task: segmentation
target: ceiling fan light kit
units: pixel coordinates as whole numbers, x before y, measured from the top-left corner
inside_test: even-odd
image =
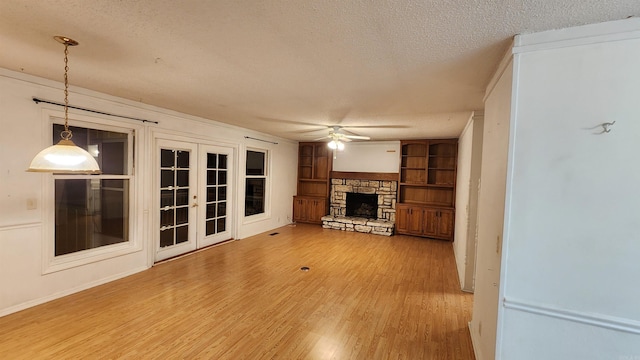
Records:
[[[330,140],[326,145],[331,149],[340,151],[344,150],[345,146],[345,142],[353,141],[351,139],[362,140],[370,140],[370,138],[366,136],[354,135],[345,134],[342,130],[344,128],[341,126],[330,126],[329,136],[324,137],[316,140],[320,140],[325,138],[329,138]]]
[[[327,144],[330,149],[342,151],[345,147],[344,143],[339,140],[332,140]]]

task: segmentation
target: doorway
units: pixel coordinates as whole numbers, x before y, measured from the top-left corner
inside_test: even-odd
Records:
[[[179,141],[158,139],[157,144],[158,159],[157,166],[157,192],[158,196],[156,212],[158,221],[155,258],[156,262],[180,255],[208,246],[231,239],[232,229],[232,203],[231,199],[233,171],[233,148]]]

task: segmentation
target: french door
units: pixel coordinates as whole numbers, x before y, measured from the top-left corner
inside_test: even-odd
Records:
[[[157,139],[158,160],[157,205],[158,223],[155,260],[159,261],[223,241],[231,238],[231,177],[232,179],[233,149],[186,142]]]
[[[233,149],[214,146],[200,145],[199,149],[201,154],[199,158],[199,195],[200,203],[198,219],[198,247],[208,246],[231,238],[230,219],[232,212],[230,197],[232,193],[231,182],[232,161]]]

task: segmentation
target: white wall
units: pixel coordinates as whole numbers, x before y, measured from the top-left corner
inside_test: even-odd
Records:
[[[523,36],[516,38],[514,112],[510,162],[510,176],[504,245],[501,319],[498,359],[640,359],[640,289],[638,285],[640,244],[638,225],[640,221],[640,168],[638,158],[640,151],[640,65],[640,19],[635,19]],[[609,134],[600,134],[600,123],[617,121]]]
[[[456,181],[455,218],[455,226],[453,248],[456,261],[457,271],[461,288],[465,291],[465,282],[467,259],[469,215],[470,184],[471,176],[471,166],[473,142],[473,136],[474,120],[472,115],[459,137],[458,143],[457,177]]]
[[[476,248],[476,227],[477,221],[478,185],[480,180],[482,156],[482,136],[484,120],[483,112],[474,112],[465,127],[458,140],[458,164],[456,186],[456,202],[455,233],[453,246],[461,288],[463,291],[474,292]]]
[[[400,147],[400,141],[367,141],[363,142],[352,142],[346,143],[344,151],[337,151],[333,163],[333,171],[356,172],[365,172],[396,173],[399,171]]]
[[[150,227],[150,218],[155,211],[151,206],[153,169],[151,153],[153,149],[152,136],[156,131],[179,135],[197,142],[203,139],[231,144],[238,150],[238,173],[236,191],[242,191],[244,182],[243,170],[244,152],[247,146],[269,149],[271,156],[271,196],[269,213],[257,221],[246,222],[243,217],[243,193],[236,195],[237,238],[242,238],[287,224],[291,213],[291,200],[296,188],[297,143],[223,124],[72,87],[69,97],[72,105],[157,121],[159,125],[147,124],[70,110],[70,120],[88,118],[139,129],[136,139],[136,176],[140,186],[134,200],[137,212],[132,215],[135,226],[132,241],[137,244],[127,254],[60,271],[43,274],[43,261],[44,245],[53,240],[51,235],[45,234],[45,220],[52,211],[52,199],[45,197],[47,187],[51,185],[50,174],[30,173],[25,171],[34,155],[51,142],[51,131],[46,114],[62,115],[62,108],[44,104],[37,105],[32,100],[32,96],[57,101],[62,97],[63,84],[6,70],[0,68],[0,184],[0,290],[0,316],[148,268],[155,248],[150,236],[155,230]],[[277,145],[245,139],[244,135],[277,142]],[[36,210],[27,210],[27,200],[36,200]]]
[[[500,69],[489,86],[485,100],[485,108],[480,186],[478,199],[476,271],[473,312],[470,329],[477,360],[485,360],[494,359],[496,338],[499,296],[501,249],[503,227],[507,165],[507,152],[509,140],[509,121],[511,114],[512,70],[511,56],[507,55],[502,63]]]

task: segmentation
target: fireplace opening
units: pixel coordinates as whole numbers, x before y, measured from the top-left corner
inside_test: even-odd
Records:
[[[367,218],[372,219],[377,219],[378,201],[378,195],[374,194],[366,194],[347,192],[346,195],[346,216],[350,216]]]

